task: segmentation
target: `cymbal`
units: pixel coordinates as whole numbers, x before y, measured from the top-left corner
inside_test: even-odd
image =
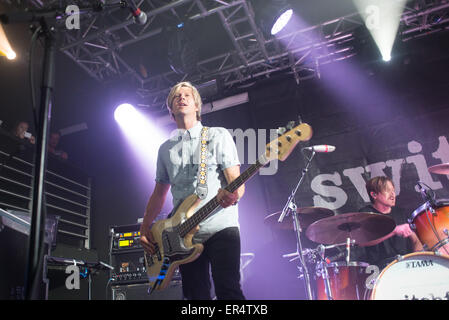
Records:
[[[439,174],[449,175],[449,163],[442,163],[444,164],[435,165],[428,168],[428,170],[430,173]]]
[[[334,212],[330,209],[318,207],[304,207],[302,208],[297,208],[298,218],[301,228],[304,229],[313,223],[321,219],[333,216]],[[288,230],[293,230],[293,219],[291,215],[287,216],[283,219],[282,223],[279,223],[278,220],[282,212],[280,211],[269,215],[265,217],[264,222],[268,224],[277,229]]]
[[[353,239],[358,246],[371,246],[381,242],[393,231],[396,225],[392,218],[383,214],[367,212],[355,212],[351,213],[340,214],[335,216],[322,219],[311,224],[307,229],[306,234],[309,239],[315,242],[327,245],[341,243],[345,242],[347,238]]]

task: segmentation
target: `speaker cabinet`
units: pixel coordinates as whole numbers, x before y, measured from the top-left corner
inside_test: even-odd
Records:
[[[149,295],[149,284],[144,284],[120,285],[112,286],[112,299],[115,300],[183,300],[182,290],[182,286],[181,281],[176,280],[171,282],[167,288],[163,290],[155,291]]]

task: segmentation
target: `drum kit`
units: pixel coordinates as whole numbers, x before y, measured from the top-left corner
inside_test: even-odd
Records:
[[[285,230],[294,230],[297,235],[297,252],[283,255],[284,258],[300,261],[299,269],[304,277],[308,300],[412,300],[416,299],[435,300],[449,300],[449,200],[436,200],[426,192],[422,192],[425,202],[410,215],[408,223],[423,245],[424,251],[399,256],[382,270],[365,262],[359,261],[351,261],[351,248],[375,246],[391,236],[396,226],[393,218],[382,214],[366,212],[358,212],[335,215],[332,210],[319,207],[296,207],[289,202],[290,214],[285,214],[285,210],[271,214],[265,218],[265,223],[276,229]],[[449,175],[449,162],[428,168],[430,173]],[[307,239],[319,244],[316,248],[302,248],[300,233],[304,230]],[[326,250],[337,249],[340,253],[332,257],[326,256]]]

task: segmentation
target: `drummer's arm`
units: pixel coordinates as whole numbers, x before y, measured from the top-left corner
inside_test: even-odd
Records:
[[[411,229],[409,223],[404,223],[406,224],[397,225],[392,233],[394,235],[409,239],[412,245],[413,251],[415,252],[419,251],[423,251],[423,247],[415,232]]]
[[[412,244],[412,247],[414,252],[423,251],[423,246],[416,234],[417,233],[413,232],[412,233],[409,238]]]

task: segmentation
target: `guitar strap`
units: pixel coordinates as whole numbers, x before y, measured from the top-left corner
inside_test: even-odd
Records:
[[[208,192],[207,183],[207,164],[208,150],[209,128],[207,127],[203,127],[201,132],[199,150],[199,155],[198,178],[196,192],[197,196],[202,200],[206,198]]]

